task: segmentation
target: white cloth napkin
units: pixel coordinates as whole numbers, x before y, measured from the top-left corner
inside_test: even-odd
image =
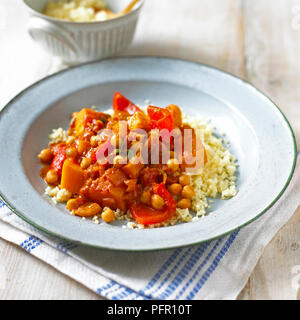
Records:
[[[20,246],[29,253],[51,265],[61,272],[81,283],[95,292],[109,299],[121,300],[126,299],[178,299],[182,300],[197,299],[235,299],[244,287],[264,248],[278,231],[291,217],[300,203],[300,160],[298,156],[297,167],[292,180],[285,192],[277,203],[257,220],[240,230],[219,239],[192,247],[157,252],[137,253],[119,252],[103,250],[82,246],[50,236],[36,229],[13,214],[5,205],[0,202],[0,237]]]

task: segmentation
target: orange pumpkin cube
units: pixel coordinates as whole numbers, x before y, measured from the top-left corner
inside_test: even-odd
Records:
[[[73,194],[78,194],[80,190],[84,183],[84,172],[82,168],[76,163],[71,159],[66,159],[63,166],[61,180],[61,188],[65,189],[72,193]]]

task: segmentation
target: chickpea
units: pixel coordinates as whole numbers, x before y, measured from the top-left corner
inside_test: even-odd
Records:
[[[104,207],[102,214],[101,213],[101,218],[102,218],[104,222],[109,223],[113,222],[115,219],[115,215],[114,211],[107,207],[105,209]]]
[[[79,209],[74,210],[74,214],[83,217],[88,217],[93,216],[99,213],[101,210],[102,209],[99,204],[95,203],[87,203],[77,208]]]
[[[170,159],[167,161],[167,165],[169,169],[173,172],[176,172],[179,168],[179,161],[176,159]]]
[[[98,136],[91,136],[90,141],[90,143],[92,147],[96,147],[98,144],[99,140]]]
[[[164,202],[163,197],[162,199],[159,195],[153,194],[155,195],[152,195],[151,199],[151,203],[153,208],[159,210],[163,208],[164,206]]]
[[[42,151],[39,153],[38,157],[41,161],[45,163],[48,163],[52,160],[53,156],[53,155],[50,149],[47,148],[47,149],[40,150]]]
[[[87,169],[91,164],[91,159],[89,158],[83,158],[80,164],[81,168],[83,169]]]
[[[182,189],[182,188],[181,184],[175,183],[173,184],[171,184],[168,188],[169,192],[174,195],[179,195],[181,193]]]
[[[119,168],[126,164],[126,159],[120,155],[118,155],[114,158],[113,163],[116,168]]]
[[[189,185],[190,183],[190,177],[187,175],[181,175],[179,178],[179,182],[182,186]]]
[[[78,143],[78,144],[77,148],[78,152],[79,155],[83,155],[86,151],[87,152],[88,149],[90,144],[89,143],[89,142],[81,140]]]
[[[191,199],[195,194],[193,187],[189,185],[185,185],[187,186],[184,186],[181,193],[182,197],[186,198]]]
[[[149,205],[151,202],[151,195],[150,191],[143,191],[142,195],[141,193],[140,201],[145,204]]]
[[[68,145],[72,144],[75,140],[75,137],[73,136],[69,136],[66,141],[67,146]]]
[[[186,198],[184,198],[180,200],[177,203],[177,207],[183,209],[190,209],[191,207],[191,200]]]
[[[67,149],[66,152],[67,157],[74,158],[76,157],[78,153],[76,148],[72,147],[71,147]]]
[[[48,171],[46,175],[46,179],[45,177],[47,183],[53,185],[53,184],[57,184],[58,182],[58,175],[55,170],[52,169]]]
[[[68,200],[66,206],[66,208],[70,211],[77,209],[78,209],[79,205],[80,207],[80,201],[79,203],[78,199],[73,199],[75,198]]]

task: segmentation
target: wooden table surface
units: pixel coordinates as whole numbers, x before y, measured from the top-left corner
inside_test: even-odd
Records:
[[[155,55],[175,57],[192,60],[215,66],[238,76],[253,84],[272,98],[284,112],[292,124],[298,142],[300,137],[300,91],[298,87],[300,81],[300,0],[163,0],[147,0],[142,14],[134,42],[124,55]],[[21,0],[0,0],[0,108],[22,89],[39,79],[47,75],[66,67],[58,58],[51,57],[32,42],[26,32],[27,14]],[[0,239],[0,264],[6,277],[6,288],[0,288],[0,299],[101,299],[97,295],[49,266],[28,254],[20,248]],[[300,299],[300,292],[292,284],[300,278],[300,208],[291,219],[275,236],[264,252],[238,299]]]

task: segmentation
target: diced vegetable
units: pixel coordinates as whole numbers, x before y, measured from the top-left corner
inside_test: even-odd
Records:
[[[75,131],[74,133],[76,137],[80,136],[84,133],[85,129],[89,123],[90,123],[94,120],[100,120],[105,122],[107,119],[107,115],[103,113],[90,109],[86,108],[84,108],[79,112],[74,114],[75,118],[75,125],[74,127]]]
[[[163,198],[163,199],[168,210],[173,212],[174,215],[176,208],[176,206],[175,202],[173,199],[171,195],[167,190],[164,184],[162,183],[160,184],[154,184],[153,187],[153,192]]]
[[[136,164],[135,164],[130,161],[127,165],[123,166],[122,169],[130,178],[134,179],[138,178],[140,172],[144,166],[144,164],[140,162]]]
[[[150,122],[149,117],[147,117],[145,113],[141,111],[135,113],[129,118],[128,123],[129,130],[143,129],[146,130],[150,129]]]
[[[62,173],[62,169],[65,159],[66,161],[67,156],[66,155],[66,148],[65,144],[59,144],[53,148],[53,152],[54,156],[50,167],[51,169],[55,170],[59,177]]]
[[[126,192],[132,192],[136,191],[137,187],[137,179],[127,179],[129,180],[124,180],[124,184],[125,183],[127,187]]]
[[[118,169],[110,168],[105,171],[105,173],[97,179],[93,180],[90,185],[85,186],[81,191],[90,201],[96,202],[102,205],[102,207],[109,207],[113,209],[118,209],[125,210],[127,206],[126,203],[126,199],[125,195],[127,187],[124,182],[125,176],[123,172]]]
[[[136,112],[141,111],[136,105],[124,96],[118,92],[115,92],[113,99],[113,110],[116,111],[125,111],[131,115],[132,115]]]
[[[161,108],[154,106],[149,105],[147,110],[149,117],[150,115],[151,122],[150,124],[152,129],[160,129],[158,130],[167,129],[170,133],[174,128],[174,121],[171,112],[167,109]]]
[[[172,104],[166,107],[166,108],[171,114],[174,122],[174,126],[177,127],[181,127],[182,123],[182,113],[179,107],[175,105]]]
[[[123,171],[122,170],[115,168],[110,168],[106,171],[106,175],[109,180],[116,186],[120,186],[120,185],[124,184],[124,182],[127,178]]]
[[[84,183],[84,172],[82,168],[72,159],[66,159],[64,163],[62,171],[61,184],[61,188],[65,189],[72,193],[73,194],[78,194],[80,190]]]
[[[91,157],[92,163],[94,163],[97,161],[102,164],[106,164],[107,162],[108,153],[110,148],[112,147],[111,138],[108,138],[108,140],[101,144],[92,152]]]
[[[163,222],[170,219],[174,215],[176,211],[176,204],[172,197],[163,184],[155,184],[153,187],[153,192],[164,200],[164,208],[161,210],[157,210],[150,207],[146,205],[139,203],[135,203],[130,206],[130,211],[133,218],[136,222],[143,225],[147,225],[159,223]]]

